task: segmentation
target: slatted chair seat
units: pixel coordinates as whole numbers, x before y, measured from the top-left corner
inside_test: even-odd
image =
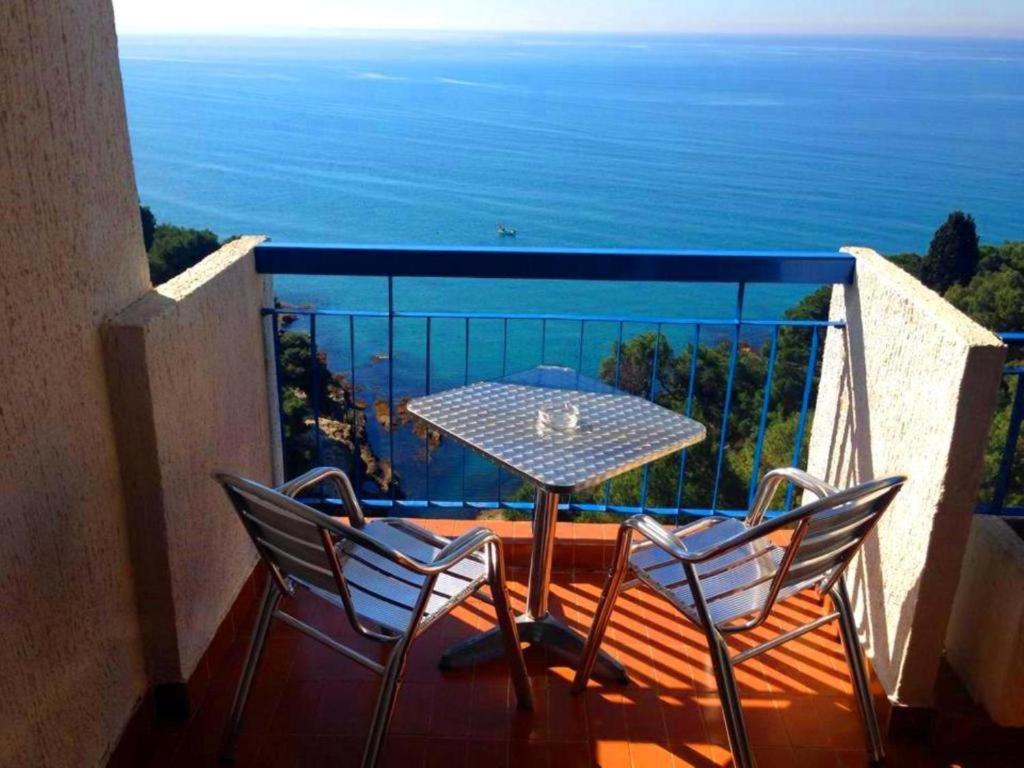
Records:
[[[849,599],[841,575],[847,565],[906,480],[896,476],[840,491],[800,470],[791,468],[770,471],[758,486],[753,505],[744,521],[723,517],[711,517],[668,531],[647,514],[634,517],[622,523],[612,564],[572,687],[574,693],[582,692],[590,676],[618,594],[640,583],[648,586],[706,632],[731,748],[736,768],[750,768],[754,765],[732,667],[827,623],[838,620],[873,760],[881,760],[883,749]],[[763,625],[775,605],[812,586],[829,596],[834,611],[732,656],[724,639],[727,634],[751,631]],[[768,521],[762,519],[778,485],[786,479],[817,495],[819,499]],[[634,533],[646,539],[634,546],[631,542]],[[627,571],[635,578],[623,581]]]
[[[275,490],[226,473],[217,475],[270,574],[225,733],[221,757],[233,760],[249,690],[273,620],[280,620],[383,677],[362,759],[363,768],[375,766],[392,713],[411,641],[456,606],[486,585],[495,609],[520,707],[532,708],[532,692],[506,587],[500,539],[491,531],[481,526],[452,541],[403,520],[366,521],[348,478],[339,470],[327,467],[315,469]],[[358,635],[389,646],[386,663],[381,663],[279,608],[281,600],[291,597],[296,587],[304,588],[343,611]],[[327,515],[296,500],[300,494],[325,481],[333,485],[344,506],[347,519]]]
[[[725,624],[761,611],[770,592],[771,582],[779,567],[786,549],[771,542],[758,542],[739,547],[696,567],[713,624]],[[694,622],[699,623],[700,618],[695,599],[685,576],[683,563],[650,542],[636,546],[630,557],[630,565],[635,576],[664,597]],[[719,544],[745,530],[743,523],[731,518],[714,518],[715,522],[702,531],[686,536],[686,525],[668,532],[678,541],[685,539],[685,546],[694,551]],[[816,584],[821,578],[816,576],[782,587],[778,599],[788,597]]]
[[[409,624],[426,577],[403,567],[372,551],[351,541],[344,541],[338,547],[339,557],[356,614],[362,619],[395,633],[404,632]],[[458,563],[455,568],[438,576],[419,622],[418,633],[424,630],[481,587],[487,581],[487,564],[483,555],[476,555]],[[431,564],[450,540],[440,537],[430,541],[420,538],[420,530],[400,521],[378,520],[367,523],[362,530],[369,537],[385,545],[402,551],[425,565]],[[344,606],[336,590],[328,591],[296,579],[320,597],[338,607]]]

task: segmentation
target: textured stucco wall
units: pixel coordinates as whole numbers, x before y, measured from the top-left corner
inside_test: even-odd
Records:
[[[104,319],[145,293],[150,287],[141,236],[110,0],[5,0],[0,6],[0,472],[0,718],[0,766],[87,766],[100,764],[146,686],[113,426],[105,381],[99,328]]]
[[[995,722],[1007,726],[1024,727],[1024,540],[1002,519],[979,515],[974,519],[946,638],[947,658],[976,701],[981,702]]]
[[[997,338],[869,248],[849,248],[857,259],[855,284],[834,289],[830,315],[847,319],[847,331],[829,329],[809,451],[809,470],[843,487],[874,477],[900,473],[911,478],[849,571],[848,580],[872,662],[890,697],[903,705],[929,706],[976,498],[984,443],[994,407],[1005,350]]]
[[[195,267],[154,290],[114,318],[106,329],[112,389],[116,392],[123,470],[151,682],[157,684],[187,680],[254,565],[256,555],[218,485],[209,476],[214,469],[224,469],[270,483],[272,477],[269,405],[260,309],[265,299],[265,279],[256,273],[251,249],[262,238],[246,237],[227,245]]]

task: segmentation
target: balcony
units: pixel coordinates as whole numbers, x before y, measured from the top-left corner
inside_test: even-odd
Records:
[[[939,420],[918,423],[937,408],[935,396],[912,416],[894,411],[893,424],[866,418],[864,410],[907,408],[912,401],[898,384],[958,366],[966,378],[988,367],[990,399],[994,405],[1002,357],[968,360],[986,337],[951,313],[935,326],[936,301],[878,256],[862,249],[824,254],[494,251],[280,245],[241,239],[115,318],[110,333],[126,362],[139,338],[160,338],[164,321],[176,328],[184,313],[211,323],[229,307],[231,323],[188,343],[192,353],[213,361],[225,388],[218,409],[189,424],[196,441],[163,452],[211,464],[222,459],[206,446],[236,441],[241,423],[263,451],[240,455],[252,475],[293,476],[311,464],[343,465],[371,514],[413,516],[443,534],[456,534],[480,518],[504,537],[513,569],[513,597],[521,609],[531,542],[528,498],[514,478],[453,443],[418,428],[403,408],[408,398],[537,365],[566,367],[709,422],[703,456],[692,449],[586,493],[563,498],[555,547],[554,612],[582,633],[590,623],[619,519],[643,511],[671,523],[711,514],[742,515],[757,479],[772,463],[805,465],[848,482],[868,471],[862,462],[914,462],[918,474],[957,464],[917,458],[905,431],[927,431],[933,453],[956,444],[956,408]],[[499,663],[441,674],[435,667],[440,650],[492,621],[482,603],[457,610],[421,642],[386,755],[395,764],[488,759],[546,765],[562,759],[582,765],[727,765],[729,760],[705,648],[693,630],[671,620],[652,593],[639,593],[618,615],[609,647],[627,666],[635,683],[621,690],[593,685],[582,701],[562,698],[573,670],[533,648],[528,659],[543,705],[531,715],[511,709],[504,669]],[[932,548],[958,550],[937,514],[903,513],[862,558],[853,579],[874,667],[876,696],[889,724],[890,751],[908,763],[989,755],[988,746],[967,738],[922,738],[918,721],[936,722],[934,692],[953,675],[934,657],[887,645],[889,616],[905,638],[929,633],[941,650],[943,631],[917,597],[920,579],[938,580],[947,567]],[[824,628],[747,666],[742,686],[759,763],[859,764],[867,759],[837,636]],[[253,764],[304,764],[358,754],[368,700],[348,693],[357,682],[369,688],[359,669],[332,658],[287,628],[275,630],[267,676],[243,738],[243,760]],[[447,311],[402,306],[403,281],[419,278],[492,281],[580,278],[596,275],[613,282],[642,276],[648,283],[699,284],[733,298],[730,316],[591,314],[565,312]],[[196,643],[191,666],[180,645],[187,627],[151,639],[150,653],[171,663],[151,705],[176,712],[183,724],[156,726],[157,750],[123,739],[121,754],[163,765],[212,762],[251,620],[254,577],[235,599],[227,578],[226,612],[209,641]],[[271,275],[355,276],[368,281],[359,306],[306,306],[276,301]],[[776,284],[828,285],[834,295],[829,315],[813,319],[745,314],[751,294]],[[211,565],[196,552],[196,542],[216,535],[240,541],[229,521],[193,513],[168,489],[164,502],[194,527],[152,543],[207,574]],[[933,357],[865,331],[880,324],[863,303],[869,296],[888,325],[888,306],[902,306],[904,324],[926,323],[937,339]],[[172,376],[152,381],[144,405],[175,418],[192,385]],[[973,733],[995,728],[974,708],[950,707],[944,694],[940,721]],[[807,594],[794,614],[764,628],[765,637],[822,610],[819,599]],[[299,598],[307,619],[345,638],[344,621]],[[200,598],[172,594],[149,606],[151,624],[170,608]],[[770,435],[782,396],[790,397],[789,429]],[[240,399],[263,423],[255,425],[223,408]],[[962,529],[970,526],[974,497],[952,507]],[[777,514],[801,501],[788,487],[768,514]],[[751,459],[737,474],[729,454],[744,442]],[[146,367],[160,369],[168,353],[150,343]],[[317,496],[308,500],[330,510],[339,500]],[[908,527],[929,544],[906,546]],[[719,367],[710,369],[707,347],[719,351]],[[223,504],[197,481],[210,506]],[[908,557],[920,569],[905,578]],[[938,422],[948,436],[932,440]],[[460,717],[455,701],[473,710]],[[873,295],[896,292],[898,302]],[[123,392],[126,406],[140,393]],[[876,391],[863,392],[858,376]]]
[[[998,764],[1020,747],[1019,732],[995,727],[959,694],[949,697],[944,648],[956,674],[1001,725],[1013,725],[1021,687],[988,661],[1010,659],[1019,627],[998,624],[1013,613],[984,600],[1012,569],[975,513],[991,416],[1022,391],[1001,389],[1006,346],[869,248],[804,254],[293,247],[243,236],[163,286],[152,287],[147,274],[109,3],[70,14],[50,3],[14,3],[5,28],[4,82],[17,83],[0,115],[6,151],[0,167],[12,232],[0,242],[0,358],[4,384],[0,412],[0,567],[3,571],[0,670],[8,690],[0,705],[0,763],[7,765],[185,765],[211,763],[262,574],[253,548],[209,473],[218,467],[271,483],[317,460],[347,464],[366,506],[378,514],[414,516],[448,534],[482,515],[508,541],[514,599],[522,606],[530,543],[527,499],[515,480],[408,422],[404,398],[543,364],[568,367],[700,419],[711,436],[698,447],[563,502],[555,545],[554,611],[579,631],[590,625],[602,572],[608,566],[614,522],[640,510],[673,521],[716,513],[737,515],[749,501],[753,478],[775,464],[799,464],[843,487],[885,473],[904,472],[912,479],[847,574],[895,765]],[[501,665],[440,674],[437,652],[487,620],[478,603],[452,614],[419,644],[386,754],[394,764],[727,765],[728,758],[702,641],[643,591],[630,594],[611,629],[610,649],[625,661],[635,682],[618,690],[594,684],[580,699],[563,695],[570,668],[533,650],[528,660],[540,706],[531,716],[512,712]],[[760,764],[860,765],[865,758],[835,637],[822,629],[745,667],[740,683]],[[367,681],[290,631],[277,627],[243,740],[244,763],[270,765],[341,763],[359,750]],[[653,285],[690,287],[686,306],[670,314],[621,309],[615,299],[599,314],[572,307],[573,290],[559,311],[531,312],[511,301],[492,309],[413,306],[401,294],[404,281],[423,278],[466,281],[561,280],[610,282],[641,304]],[[275,274],[375,280],[377,295],[352,294],[354,303],[312,307],[275,305]],[[790,282],[831,291],[828,314],[807,321],[759,311],[758,295]],[[1018,407],[1004,425],[1007,466],[988,477],[983,512],[1012,511],[1020,505],[1013,467],[1020,422]],[[821,609],[806,595],[765,632]],[[282,329],[306,363],[288,371]],[[801,501],[789,488],[774,503],[778,512]],[[708,310],[713,291],[727,297],[725,314]],[[299,599],[310,620],[336,621]]]

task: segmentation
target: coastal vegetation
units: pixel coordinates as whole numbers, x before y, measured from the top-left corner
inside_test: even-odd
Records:
[[[656,374],[655,401],[677,412],[686,412],[688,402],[692,417],[706,426],[708,438],[686,452],[685,460],[675,454],[652,463],[647,470],[646,505],[653,507],[676,507],[678,498],[684,508],[709,508],[713,501],[719,509],[745,509],[749,482],[759,474],[754,468],[756,444],[762,412],[765,408],[765,432],[759,464],[760,468],[792,464],[809,364],[812,368],[809,395],[817,386],[819,354],[811,359],[811,328],[785,327],[779,329],[771,387],[765,391],[771,354],[771,339],[755,342],[740,339],[734,356],[732,337],[673,350],[665,337],[647,332],[622,343],[618,387],[644,397],[651,391],[651,376]],[[644,470],[637,470],[611,480],[608,499],[612,505],[636,505],[643,494]],[[821,288],[808,295],[784,314],[787,320],[827,320],[830,288]],[[734,364],[734,375],[721,467],[718,458],[729,370]],[[614,344],[610,355],[601,362],[601,379],[614,385],[619,349]],[[658,343],[658,372],[652,372],[654,344]],[[806,440],[802,440],[798,464],[806,459]],[[691,372],[694,390],[690,396]]]
[[[389,495],[397,480],[388,461],[378,458],[371,445],[366,432],[366,405],[357,400],[352,384],[344,374],[332,372],[328,367],[326,353],[318,350],[314,359],[308,333],[284,329],[278,335],[279,363],[279,380],[286,477],[294,477],[319,463],[339,467],[345,471],[364,495]],[[286,328],[289,323],[285,320],[280,324]],[[315,410],[319,412],[319,421],[315,417]]]
[[[955,210],[937,230],[925,255],[904,254],[896,262],[980,324],[994,331],[1024,330],[1024,242],[1007,242],[1000,245],[980,245],[973,216]],[[983,500],[991,499],[1002,459],[1010,425],[1015,385],[1010,377],[1004,377],[986,451],[981,496]],[[1024,506],[1024,435],[1021,435],[1010,471],[1009,493],[1004,502],[1009,506]],[[1008,361],[1020,365],[1024,360],[1024,348],[1018,346],[1009,350]]]
[[[806,462],[807,440],[801,442],[799,456],[794,457],[805,376],[809,362],[811,330],[785,327],[779,333],[775,371],[768,397],[766,425],[759,468],[753,467],[757,433],[764,402],[770,341],[755,345],[740,343],[721,470],[716,463],[732,342],[726,340],[699,347],[692,407],[693,416],[708,427],[708,439],[688,451],[684,485],[679,485],[679,457],[665,458],[649,466],[647,481],[647,506],[674,506],[681,487],[682,507],[705,507],[713,497],[715,477],[720,474],[717,508],[744,509],[750,485],[766,468]],[[903,253],[891,259],[985,327],[998,331],[1024,328],[1024,242],[1009,242],[999,246],[980,245],[973,217],[955,210],[935,232],[926,255]],[[664,339],[646,333],[623,343],[619,387],[638,395],[649,393],[654,344],[658,342],[657,402],[681,412],[687,402],[692,346],[675,352]],[[1014,391],[1008,378],[1003,381],[985,459],[982,499],[990,498],[1004,452]],[[827,319],[830,288],[824,287],[811,293],[785,314],[787,319]],[[612,480],[608,499],[613,504],[637,504],[644,476],[639,470]],[[1024,448],[1019,447],[1011,474],[1009,505],[1024,505]],[[613,384],[618,351],[615,347],[602,364],[601,377]],[[1022,359],[1020,348],[1011,351],[1011,359]],[[819,373],[815,367],[812,384],[815,391]]]
[[[151,280],[154,285],[159,285],[188,269],[219,248],[223,242],[209,229],[196,229],[158,223],[152,211],[146,206],[140,206],[140,214],[142,225],[144,245],[148,258]],[[234,239],[229,237],[223,243]]]

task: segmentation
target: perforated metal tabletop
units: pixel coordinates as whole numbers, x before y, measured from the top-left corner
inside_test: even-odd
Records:
[[[411,400],[407,410],[443,433],[487,457],[536,486],[551,493],[570,493],[580,491],[661,457],[700,442],[705,436],[704,425],[642,398],[622,393],[610,394],[492,382],[482,382]],[[537,427],[538,409],[568,402],[580,408],[579,426],[570,432]]]

